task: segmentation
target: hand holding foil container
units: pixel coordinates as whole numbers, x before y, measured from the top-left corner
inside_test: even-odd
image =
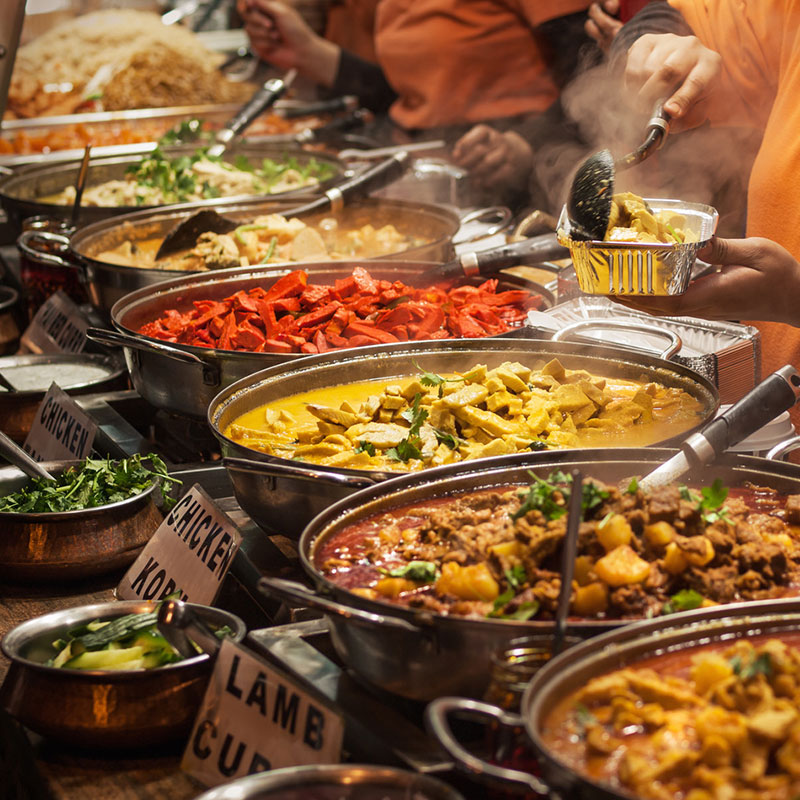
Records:
[[[710,241],[716,228],[718,213],[712,206],[669,199],[648,199],[643,200],[653,213],[665,212],[683,217],[683,241],[664,242],[583,240],[574,235],[566,205],[562,210],[558,223],[557,236],[560,244],[569,248],[581,290],[587,294],[606,295],[677,295],[686,292],[698,251]]]

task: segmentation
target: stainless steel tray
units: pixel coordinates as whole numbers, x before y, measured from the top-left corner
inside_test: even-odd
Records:
[[[720,403],[734,403],[759,381],[761,354],[760,334],[756,328],[732,322],[712,321],[691,317],[658,317],[626,308],[603,297],[586,295],[562,303],[544,312],[529,312],[528,325],[545,338],[567,338],[560,330],[572,337],[596,343],[612,344],[653,354],[658,353],[699,373],[714,383],[720,391]],[[665,335],[668,339],[670,334],[678,339],[680,346],[674,354],[665,353]],[[626,332],[624,326],[614,327],[614,321],[633,323]]]

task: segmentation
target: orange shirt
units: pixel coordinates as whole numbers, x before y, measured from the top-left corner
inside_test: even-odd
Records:
[[[325,38],[337,44],[341,47],[368,61],[377,62],[374,44],[374,33],[376,8],[380,0],[335,0],[328,6]]]
[[[747,235],[765,237],[782,244],[800,261],[800,75],[800,0],[670,0],[671,4],[680,10],[703,44],[721,55],[723,63],[722,83],[710,112],[712,122],[749,122],[765,132],[750,175],[748,190]],[[774,323],[756,322],[762,334],[762,374],[766,375],[788,362],[800,369],[800,328]],[[792,415],[795,424],[800,430],[800,408],[796,407]]]
[[[387,79],[399,96],[390,109],[390,115],[397,124],[408,129],[482,121],[544,110],[557,98],[557,90],[549,76],[547,64],[535,37],[534,28],[551,19],[580,11],[588,7],[590,0],[379,0],[376,21],[376,53]]]

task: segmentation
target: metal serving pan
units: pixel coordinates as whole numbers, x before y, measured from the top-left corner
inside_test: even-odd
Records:
[[[573,647],[548,663],[535,675],[525,690],[519,715],[505,712],[492,705],[456,697],[445,697],[435,700],[426,710],[426,719],[435,736],[461,769],[474,775],[482,782],[498,783],[515,792],[531,792],[557,800],[633,800],[636,796],[624,790],[579,773],[565,762],[542,738],[542,728],[546,717],[557,704],[586,684],[588,680],[638,661],[724,640],[729,646],[737,639],[766,635],[780,639],[783,634],[796,632],[800,627],[800,599],[788,599],[735,604],[684,612],[674,617],[644,621],[608,633]],[[449,726],[448,716],[455,712],[491,721],[494,727],[513,726],[524,730],[537,758],[542,777],[488,763],[466,751],[456,740]]]
[[[613,484],[646,474],[675,452],[657,448],[610,448],[602,449],[550,451],[534,454],[521,454],[450,465],[402,477],[359,492],[321,512],[304,530],[299,545],[301,566],[313,585],[313,590],[296,583],[274,579],[262,579],[263,591],[293,603],[321,609],[330,621],[334,646],[344,663],[370,684],[421,701],[452,694],[481,697],[489,680],[490,655],[516,637],[553,631],[552,621],[520,622],[450,616],[369,600],[329,581],[313,565],[314,553],[323,541],[345,526],[397,506],[467,490],[530,483],[529,471],[541,476],[555,469],[580,469],[584,475]],[[718,477],[729,487],[749,481],[788,493],[800,492],[800,466],[752,457],[724,455],[712,465],[686,475],[685,481],[709,484]],[[572,620],[570,631],[583,637],[626,625],[631,621]],[[560,665],[577,660],[577,655],[599,649],[594,641],[557,659]],[[648,623],[655,632],[670,623],[660,618]],[[559,672],[554,661],[552,674]],[[537,695],[531,690],[528,701]],[[722,605],[716,613],[725,614]]]
[[[116,388],[124,388],[127,384],[124,366],[121,359],[87,353],[85,354],[36,354],[7,356],[0,358],[0,374],[9,371],[8,378],[13,382],[13,373],[17,368],[38,367],[42,365],[50,365],[77,368],[81,365],[91,365],[102,369],[104,374],[94,379],[80,382],[66,382],[61,388],[72,396],[107,391]],[[0,429],[16,441],[23,442],[29,431],[39,405],[47,392],[51,380],[43,388],[12,392],[0,390]]]
[[[92,508],[59,512],[24,513],[0,512],[0,576],[10,581],[41,582],[78,579],[104,574],[132,563],[164,518],[156,503],[157,484],[153,483],[148,490],[118,502]],[[30,483],[30,478],[15,467],[0,467],[0,495],[7,495]],[[62,461],[44,464],[54,475],[71,466],[78,466],[81,461]]]
[[[528,366],[542,365],[556,356],[568,369],[585,369],[597,375],[653,381],[682,388],[698,400],[702,410],[692,431],[713,417],[719,400],[712,383],[685,368],[654,357],[607,348],[509,338],[494,338],[481,340],[448,340],[383,345],[313,356],[246,377],[216,395],[208,409],[208,422],[221,444],[221,448],[239,503],[262,528],[296,538],[315,514],[357,490],[398,476],[398,472],[370,471],[311,464],[270,456],[235,443],[223,432],[236,417],[263,404],[301,392],[356,382],[417,374],[423,369],[437,374],[462,370],[479,362],[492,368],[507,360],[518,361]],[[689,429],[673,439],[672,444],[682,439]],[[480,469],[481,461],[467,462]]]
[[[166,282],[131,293],[117,302],[111,310],[111,320],[117,332],[90,329],[90,338],[103,344],[123,346],[133,385],[151,405],[184,415],[205,419],[211,401],[220,390],[233,383],[269,366],[296,362],[305,356],[298,354],[252,353],[168,343],[137,333],[142,324],[159,318],[167,308],[190,309],[194,300],[204,298],[222,299],[242,290],[246,291],[255,286],[269,285],[292,269],[302,268],[307,271],[312,281],[331,284],[335,279],[348,277],[356,265],[366,262],[342,262],[256,266],[196,274]],[[400,280],[411,285],[420,285],[420,276],[430,264],[426,262],[374,261],[366,263],[372,276],[379,279]],[[539,285],[513,278],[501,280],[499,289],[525,288],[542,295],[545,307],[553,303],[552,294]]]
[[[45,202],[37,198],[58,193],[75,183],[81,164],[79,159],[52,164],[35,165],[21,168],[9,176],[0,179],[0,204],[6,212],[10,224],[19,234],[24,218],[40,215],[69,219],[73,206]],[[325,191],[344,177],[347,171],[343,162],[332,156],[320,153],[312,153],[299,148],[240,143],[228,149],[223,157],[225,161],[233,163],[237,156],[245,156],[253,162],[268,158],[278,161],[291,157],[303,165],[313,159],[330,165],[334,172],[334,177],[317,185],[274,195],[272,197],[292,196]],[[90,159],[86,187],[91,187],[107,181],[124,179],[127,170],[141,162],[143,155],[127,155],[112,157]],[[156,206],[122,206],[112,207],[82,206],[79,221],[84,225]],[[194,154],[198,147],[184,145],[164,148],[164,152],[171,157]]]
[[[222,202],[218,200],[172,206],[112,218],[81,228],[70,237],[37,231],[27,231],[18,238],[18,247],[32,259],[57,267],[77,269],[92,304],[99,313],[107,317],[115,303],[129,293],[161,282],[178,280],[192,274],[207,276],[209,272],[193,273],[118,265],[98,258],[100,254],[125,242],[163,238],[178,224],[210,206],[225,216],[244,224],[259,215],[271,213],[286,214],[310,198],[306,195],[292,198]],[[359,227],[369,223],[377,227],[391,223],[402,233],[428,238],[427,244],[381,257],[387,259],[446,261],[453,256],[453,240],[460,228],[461,222],[458,216],[447,208],[400,201],[365,199],[351,202],[339,211],[326,211],[299,215],[311,226],[323,218],[334,218],[341,227]],[[57,252],[47,252],[31,247],[35,241],[42,241]]]
[[[74,746],[108,750],[161,745],[188,737],[213,666],[213,658],[205,653],[183,661],[148,670],[99,671],[63,669],[47,666],[43,662],[53,655],[52,642],[63,636],[67,631],[96,619],[111,620],[130,613],[153,612],[157,604],[141,601],[113,601],[58,611],[29,620],[15,627],[2,640],[2,651],[12,663],[0,690],[0,704],[27,727],[46,737]],[[242,620],[229,612],[206,606],[186,604],[208,624],[230,627],[232,640],[241,642],[247,631]]]

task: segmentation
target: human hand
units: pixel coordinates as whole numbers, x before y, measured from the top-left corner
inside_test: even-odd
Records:
[[[312,57],[317,36],[294,7],[278,0],[237,0],[237,9],[244,22],[244,26],[250,40],[251,47],[259,58],[281,69],[297,68]]]
[[[454,146],[451,154],[454,162],[459,166],[468,171],[473,182],[480,188],[503,188],[515,190],[521,190],[527,187],[533,160],[532,150],[526,141],[518,134],[512,131],[501,132],[485,124],[478,124],[458,140]]]
[[[662,97],[668,97],[663,109],[672,117],[674,130],[679,130],[695,127],[704,121],[703,101],[715,90],[721,67],[721,58],[717,53],[705,47],[697,37],[668,34],[645,34],[629,48],[624,78],[626,88],[635,94],[638,103],[649,109]]]
[[[607,52],[614,38],[624,23],[617,17],[620,7],[620,0],[597,0],[589,6],[587,13],[588,17],[584,27],[587,35],[594,39],[603,51]]]
[[[710,244],[698,252],[698,257],[722,268],[719,272],[693,281],[683,295],[671,297],[613,297],[618,303],[659,316],[694,316],[714,320],[733,320],[744,319],[780,322],[800,327],[800,309],[796,301],[800,293],[800,263],[782,246],[768,239],[753,237],[744,239],[728,239],[714,238]]]

